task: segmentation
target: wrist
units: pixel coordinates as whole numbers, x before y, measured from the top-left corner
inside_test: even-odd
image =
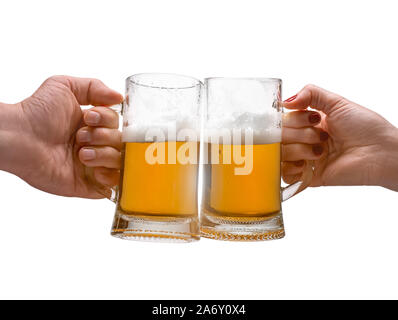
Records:
[[[4,104],[0,103],[0,170],[6,171],[18,175],[23,167],[24,153],[24,146],[27,142],[25,137],[21,114],[21,109],[20,104]]]
[[[386,136],[382,145],[382,149],[377,156],[377,160],[380,170],[377,178],[376,176],[377,182],[375,184],[398,192],[398,128],[392,127]]]

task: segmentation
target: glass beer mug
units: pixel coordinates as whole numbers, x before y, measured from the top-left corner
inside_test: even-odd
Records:
[[[116,210],[111,233],[114,237],[135,240],[179,241],[186,242],[199,240],[198,207],[197,187],[198,183],[199,135],[200,109],[202,86],[200,81],[189,77],[170,74],[137,74],[126,79],[126,94],[122,109],[123,122],[122,137],[123,144],[121,177],[120,182],[112,197],[116,204]]]
[[[202,139],[203,183],[201,211],[201,236],[214,239],[245,241],[279,239],[285,236],[282,214],[281,202],[296,194],[308,186],[312,179],[313,172],[312,163],[308,162],[301,181],[281,189],[281,146],[282,130],[281,126],[282,114],[281,89],[282,81],[278,79],[256,78],[239,79],[231,78],[207,78],[205,82],[206,106],[204,112],[204,123]]]

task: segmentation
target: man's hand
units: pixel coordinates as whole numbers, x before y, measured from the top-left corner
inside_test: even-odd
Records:
[[[101,81],[94,79],[87,79],[64,76],[54,76],[45,81],[33,95],[20,103],[13,105],[0,105],[0,169],[8,171],[17,175],[34,187],[50,193],[65,196],[73,196],[89,198],[104,198],[97,185],[108,187],[117,185],[119,177],[121,141],[118,129],[118,115],[110,109],[105,107],[98,107],[82,112],[80,105],[108,106],[122,102],[123,96],[107,87]],[[85,165],[94,168],[94,174],[95,182],[87,177],[87,169]]]

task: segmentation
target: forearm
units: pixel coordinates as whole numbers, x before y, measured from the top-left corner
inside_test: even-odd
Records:
[[[14,105],[0,103],[0,170],[6,171],[18,175],[22,165],[23,159],[23,145],[27,142],[23,133],[23,125],[20,120],[21,116],[20,109],[18,104]]]

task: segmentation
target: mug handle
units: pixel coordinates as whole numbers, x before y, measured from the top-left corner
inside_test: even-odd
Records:
[[[97,182],[94,177],[94,169],[89,167],[85,167],[85,175],[88,181],[96,187],[97,191],[108,199],[115,203],[117,202],[118,194],[118,186],[113,187],[109,188],[102,185]],[[110,106],[108,107],[113,110],[120,115],[124,114],[123,113],[124,104],[124,100],[122,103]]]
[[[282,202],[287,200],[296,195],[305,189],[311,184],[314,173],[314,161],[310,160],[311,161],[306,161],[305,168],[303,173],[301,177],[301,181],[291,184],[285,187],[282,187],[281,192],[281,194]]]

